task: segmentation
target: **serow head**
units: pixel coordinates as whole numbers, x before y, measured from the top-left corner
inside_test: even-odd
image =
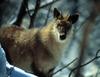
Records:
[[[72,15],[67,16],[63,16],[55,7],[54,9],[54,13],[53,14],[55,19],[56,27],[57,31],[59,32],[59,36],[60,40],[65,40],[69,32],[70,32],[72,28],[72,24],[74,24],[78,19],[79,17],[79,15],[80,14],[76,13]]]

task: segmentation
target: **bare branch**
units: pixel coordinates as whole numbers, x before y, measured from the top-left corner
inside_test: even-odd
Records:
[[[51,9],[51,5],[48,10],[48,11],[45,21],[44,25],[46,25],[48,21],[49,16]]]
[[[72,73],[76,70],[77,70],[75,76],[75,77],[79,77],[79,76],[81,73],[81,67],[82,67],[90,63],[95,60],[95,59],[100,58],[100,56],[94,58],[88,62],[82,65],[82,63],[84,60],[83,61],[84,57],[85,49],[87,46],[88,38],[90,31],[92,28],[95,22],[95,19],[97,15],[96,16],[96,12],[95,14],[93,10],[90,15],[87,19],[89,20],[87,21],[86,19],[86,24],[82,23],[85,24],[80,27],[84,26],[85,27],[83,37],[82,41],[83,39],[81,46],[80,55],[79,60],[78,64],[79,63],[76,68],[72,69],[72,70],[69,75],[69,77],[70,77]],[[98,55],[99,51],[97,51],[96,56]],[[79,30],[79,29],[78,28],[78,30]]]
[[[13,24],[17,26],[21,26],[22,21],[24,16],[25,16],[26,12],[26,6],[28,6],[28,0],[23,0],[21,6],[19,13],[16,20]]]
[[[100,53],[100,49],[96,52],[96,56],[92,59],[86,63],[76,67],[73,69],[71,71],[68,77],[71,77],[72,73],[79,68],[81,68],[87,65],[96,60],[100,58],[100,55],[97,55]]]
[[[60,0],[54,0],[49,3],[43,5],[38,8],[41,9],[51,5],[59,1],[62,1]],[[29,12],[33,12],[35,9],[29,9]]]
[[[61,1],[59,0],[55,0],[47,4],[40,6],[41,1],[40,3],[41,0],[36,0],[36,4],[35,9],[33,9],[29,10],[28,5],[28,0],[23,0],[19,13],[16,20],[13,24],[19,26],[21,25],[23,18],[26,14],[27,13],[29,15],[30,19],[30,23],[29,28],[33,27],[31,26],[34,25],[34,21],[36,17],[38,10],[45,7],[50,5],[58,1]],[[30,12],[34,12],[33,11],[35,12],[31,15],[30,16]]]
[[[51,9],[52,5],[52,3],[49,7],[46,19],[45,20],[44,26],[45,25],[46,25],[48,21],[49,16]],[[54,1],[55,0],[53,0],[53,1]]]
[[[40,7],[41,0],[36,0],[36,5],[35,6],[34,13],[32,15],[30,19],[30,23],[29,28],[32,28],[34,26],[34,22],[37,14]]]
[[[51,74],[54,75],[59,72],[61,71],[70,65],[78,59],[79,58],[76,58],[73,60],[65,66],[53,73]]]
[[[26,7],[26,12],[29,16],[31,19],[31,16],[28,5]]]

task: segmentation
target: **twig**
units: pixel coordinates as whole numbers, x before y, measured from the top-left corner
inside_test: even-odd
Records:
[[[49,7],[47,15],[45,21],[44,25],[46,25],[48,21],[49,16],[51,9],[52,5],[52,3]]]
[[[26,6],[28,6],[28,0],[23,0],[21,5],[19,13],[16,20],[13,24],[17,26],[21,26],[22,21],[24,16],[25,16],[26,12]]]
[[[53,1],[52,1],[39,7],[39,9],[41,9],[53,4],[56,2],[60,1],[62,0],[55,0]],[[29,9],[29,12],[32,12],[36,9]]]
[[[76,58],[73,60],[65,66],[53,73],[51,74],[54,75],[60,71],[61,71],[70,65],[78,59],[79,58]]]
[[[71,75],[77,68],[81,68],[89,64],[95,60],[99,59],[100,57],[100,56],[97,55],[100,53],[100,49],[96,52],[96,56],[92,59],[86,63],[76,67],[73,69],[71,71],[68,77],[71,77]]]
[[[26,7],[26,11],[30,18],[31,18],[31,13],[30,13],[28,5]]]
[[[36,5],[35,6],[34,13],[32,15],[30,19],[30,23],[29,28],[32,28],[34,26],[34,22],[37,14],[40,7],[41,0],[36,0]]]

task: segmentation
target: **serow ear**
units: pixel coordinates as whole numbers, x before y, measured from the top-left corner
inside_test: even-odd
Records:
[[[72,24],[76,23],[77,19],[78,21],[79,15],[77,12],[76,14],[72,15],[69,16],[68,21],[72,23]]]
[[[54,18],[59,19],[63,18],[63,17],[59,11],[58,12],[57,8],[54,8],[54,13],[53,11]]]

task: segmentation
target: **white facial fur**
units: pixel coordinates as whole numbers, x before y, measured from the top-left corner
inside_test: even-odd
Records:
[[[59,32],[57,28],[57,23],[54,23],[53,26],[53,32],[54,38],[55,38],[57,42],[61,43],[65,43],[66,41],[72,37],[73,33],[73,26],[71,29],[68,33],[65,40],[62,40],[61,41]],[[58,22],[60,22],[59,20]]]

